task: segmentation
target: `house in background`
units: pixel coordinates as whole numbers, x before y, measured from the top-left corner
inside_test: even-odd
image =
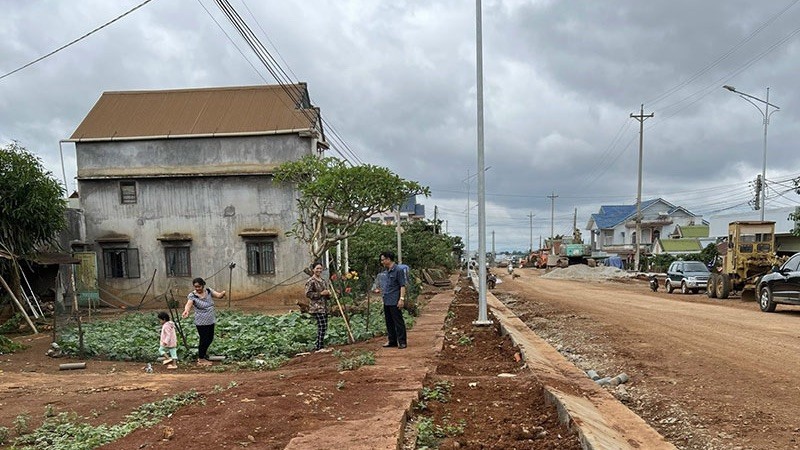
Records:
[[[96,256],[97,278],[101,298],[138,302],[146,292],[157,295],[173,290],[179,300],[190,290],[193,277],[204,277],[211,288],[232,291],[234,301],[247,298],[282,299],[281,304],[293,304],[300,287],[291,284],[303,278],[302,269],[309,264],[306,246],[285,234],[296,220],[296,190],[290,185],[273,183],[273,173],[280,164],[309,155],[317,155],[327,148],[318,109],[311,105],[305,83],[285,86],[276,85],[149,91],[105,92],[69,139],[75,143],[80,203],[85,219],[85,249]]]
[[[407,198],[404,204],[400,206],[399,210],[382,212],[374,215],[369,218],[368,221],[374,223],[378,223],[386,225],[396,225],[398,215],[401,223],[405,221],[412,222],[420,221],[425,219],[425,205],[416,202],[416,195],[412,195]]]
[[[775,221],[775,234],[776,250],[779,256],[789,256],[800,251],[800,236],[796,236],[792,233],[795,227],[800,227],[800,223],[797,223],[789,219],[791,213],[800,215],[800,207],[779,207],[775,208],[769,208],[764,211],[764,217],[765,221]],[[742,212],[721,214],[710,217],[710,235],[721,240],[727,237],[729,223],[739,221],[759,221],[761,212],[756,210]]]
[[[709,225],[678,225],[668,238],[659,238],[654,241],[651,252],[653,255],[666,254],[674,255],[700,253],[709,243],[716,243],[716,239],[709,237]]]
[[[598,253],[616,254],[626,257],[635,253],[637,240],[636,231],[636,220],[637,206],[633,205],[603,205],[598,213],[592,215],[586,228],[591,231],[591,245],[592,251]],[[669,237],[671,233],[675,233],[678,227],[703,226],[708,227],[708,223],[703,220],[702,216],[696,215],[682,207],[674,205],[661,198],[657,198],[641,202],[641,229],[640,250],[646,254],[652,251],[653,244],[663,237]]]

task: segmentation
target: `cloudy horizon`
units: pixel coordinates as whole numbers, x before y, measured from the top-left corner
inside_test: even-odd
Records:
[[[660,197],[706,218],[736,212],[752,214],[753,182],[762,170],[764,129],[762,112],[722,86],[727,85],[763,100],[769,86],[769,100],[781,109],[770,116],[767,145],[767,209],[800,206],[793,180],[800,177],[800,152],[793,150],[792,137],[800,118],[800,95],[793,77],[800,65],[800,6],[798,0],[756,3],[743,0],[635,2],[483,0],[483,57],[485,125],[487,249],[494,230],[496,251],[525,249],[550,235],[551,215],[555,234],[570,234],[575,213],[581,230],[602,205],[636,203],[640,124],[630,114],[655,114],[644,122],[642,200]],[[313,104],[321,108],[328,132],[341,137],[331,155],[387,167],[399,175],[431,187],[432,197],[419,200],[432,220],[435,208],[450,234],[465,236],[468,189],[471,207],[470,248],[477,249],[475,2],[451,0],[382,2],[357,1],[230,1],[294,81],[307,82]],[[212,0],[152,1],[84,39],[16,73],[11,72],[142,4],[142,0],[107,2],[97,0],[24,2],[0,0],[6,18],[0,53],[0,145],[15,140],[40,157],[57,180],[63,179],[59,141],[68,138],[104,91],[152,90],[275,83]],[[64,165],[69,191],[75,188],[75,160],[73,144],[64,144]]]

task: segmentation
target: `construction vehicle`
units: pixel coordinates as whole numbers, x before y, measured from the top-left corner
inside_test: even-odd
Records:
[[[581,233],[579,229],[575,226],[572,240],[564,239],[556,243],[558,259],[556,263],[556,267],[565,267],[576,264],[588,264],[593,267],[594,260],[591,259],[591,246],[583,243]]]
[[[775,221],[736,221],[729,224],[727,240],[727,249],[721,256],[721,265],[712,269],[706,292],[709,298],[727,299],[731,293],[740,292],[742,300],[755,300],[755,289],[760,277],[767,273],[779,262],[775,249]]]

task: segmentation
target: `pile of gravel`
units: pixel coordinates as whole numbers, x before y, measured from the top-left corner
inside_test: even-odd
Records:
[[[598,266],[593,268],[582,264],[569,266],[565,268],[555,268],[542,276],[542,278],[555,279],[587,280],[591,281],[600,280],[609,280],[619,278],[629,278],[631,275],[625,271],[614,267]]]

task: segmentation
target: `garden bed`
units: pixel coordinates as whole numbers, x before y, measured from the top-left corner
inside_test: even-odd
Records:
[[[419,399],[414,406],[407,426],[404,448],[480,449],[581,449],[578,437],[559,422],[556,408],[545,401],[541,384],[527,367],[508,336],[502,336],[498,324],[489,313],[492,326],[475,326],[471,323],[478,318],[477,293],[463,281],[446,319],[444,345],[438,360],[438,369],[427,377]]]

